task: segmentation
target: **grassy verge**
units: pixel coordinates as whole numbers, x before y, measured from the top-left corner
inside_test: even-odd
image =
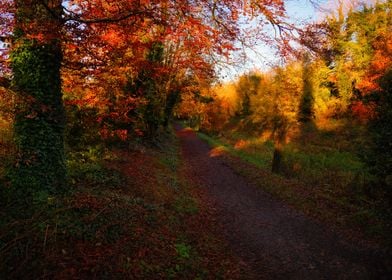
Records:
[[[207,142],[211,146],[221,150],[226,151],[235,156],[239,157],[247,162],[251,163],[258,167],[263,168],[268,168],[271,162],[273,151],[273,147],[272,143],[268,142],[264,143],[258,146],[256,140],[250,141],[247,143],[253,143],[250,145],[248,145],[248,151],[241,149],[236,149],[234,144],[226,139],[222,138],[214,138],[207,135],[203,133],[198,133],[199,137]],[[249,150],[253,150],[253,152],[249,152]]]
[[[131,150],[121,148],[109,150],[103,146],[90,147],[83,150],[69,152],[68,161],[70,192],[62,197],[52,197],[42,202],[29,219],[14,219],[12,205],[3,205],[0,209],[0,279],[182,279],[240,279],[240,270],[237,260],[231,256],[224,242],[214,228],[214,223],[200,200],[193,193],[193,189],[178,171],[180,164],[178,145],[173,135],[167,135],[161,139],[160,149],[138,145],[133,145]]]
[[[273,152],[273,145],[269,142],[236,134],[223,137],[211,137],[205,134],[199,133],[199,136],[216,149],[225,151],[227,159],[231,164],[233,169],[249,178],[266,191],[286,201],[298,209],[318,219],[336,226],[355,238],[362,238],[379,243],[391,245],[390,230],[390,221],[381,214],[383,210],[379,200],[370,198],[366,193],[366,188],[369,178],[362,163],[354,154],[344,151],[311,145],[300,147],[294,144],[287,145],[284,151],[284,171],[278,175],[270,172]]]

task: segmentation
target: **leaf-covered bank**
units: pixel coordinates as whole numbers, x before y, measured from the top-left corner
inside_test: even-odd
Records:
[[[180,163],[178,155],[178,144],[172,135],[166,135],[157,142],[159,147],[150,147],[133,142],[129,147],[123,146],[119,148],[107,149],[98,146],[68,153],[69,180],[72,185],[69,193],[62,197],[45,197],[27,219],[10,219],[9,211],[17,211],[11,205],[1,206],[0,245],[0,274],[2,279],[78,279],[82,278],[101,279],[239,279],[242,269],[225,244],[214,224],[211,213],[198,197],[193,185],[189,185],[178,170]]]

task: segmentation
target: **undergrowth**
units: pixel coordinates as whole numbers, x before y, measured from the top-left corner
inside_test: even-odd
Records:
[[[0,279],[236,279],[240,278],[238,265],[219,236],[213,229],[213,221],[209,222],[203,206],[192,193],[192,188],[178,171],[181,164],[179,156],[178,144],[171,133],[160,138],[158,148],[130,144],[128,149],[114,147],[109,149],[102,145],[98,145],[70,150],[67,157],[68,173],[68,192],[60,197],[46,196],[36,203],[29,216],[22,219],[14,215],[17,210],[11,202],[0,207]]]
[[[7,166],[11,163],[14,152],[14,146],[12,138],[12,132],[8,123],[4,122],[3,122],[0,117],[0,180],[3,179],[6,174],[6,170]]]

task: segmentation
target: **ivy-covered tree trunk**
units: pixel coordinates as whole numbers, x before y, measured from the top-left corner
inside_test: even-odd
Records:
[[[166,105],[164,111],[164,117],[163,124],[164,128],[167,128],[169,124],[170,120],[172,116],[175,105],[177,104],[180,98],[180,94],[181,94],[180,90],[176,89],[171,91],[170,92],[166,101]]]
[[[53,1],[19,0],[15,2],[17,7],[16,20],[16,25],[14,33],[15,39],[15,45],[11,55],[13,75],[13,87],[17,96],[16,114],[14,125],[15,141],[18,149],[17,160],[11,173],[12,187],[12,193],[20,199],[45,200],[49,195],[61,193],[65,187],[66,171],[64,152],[64,138],[65,116],[62,99],[60,69],[62,58],[62,54],[60,38],[62,25],[60,21],[62,8],[60,0]]]

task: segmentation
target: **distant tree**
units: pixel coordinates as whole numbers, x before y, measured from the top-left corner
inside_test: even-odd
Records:
[[[369,77],[373,76],[369,71],[375,55],[377,55],[377,48],[381,39],[388,41],[386,34],[390,33],[392,23],[391,18],[391,1],[377,2],[370,6],[361,4],[353,4],[345,12],[345,1],[339,1],[339,5],[334,14],[327,16],[323,24],[317,24],[308,28],[307,32],[303,33],[304,37],[303,41],[304,45],[314,52],[322,57],[326,65],[330,70],[325,81],[323,86],[329,88],[331,97],[330,107],[334,106],[334,117],[341,117],[351,115],[365,121],[371,117],[372,113],[371,107],[365,104],[365,96],[375,88],[370,86],[377,84],[374,80],[370,82]],[[389,60],[384,57],[380,62]],[[386,68],[384,66],[383,74]]]
[[[252,111],[251,110],[251,98],[256,95],[259,89],[260,83],[260,76],[255,73],[251,73],[243,75],[239,78],[239,79],[237,83],[237,91],[239,98],[240,103],[239,106],[238,110],[238,114],[244,117],[251,115]]]
[[[295,62],[291,62],[284,67],[276,67],[268,73],[260,74],[257,76],[258,85],[256,93],[251,96],[250,104],[251,114],[248,118],[257,128],[256,131],[269,134],[274,144],[274,152],[272,162],[272,171],[278,173],[282,171],[283,165],[283,148],[287,141],[287,135],[290,129],[297,123],[299,106],[299,100],[301,96],[303,85],[301,75],[301,65]]]
[[[312,78],[312,70],[310,58],[308,54],[305,54],[303,60],[303,67],[302,65],[303,72],[302,77],[303,83],[303,87],[301,100],[299,105],[298,118],[299,122],[304,123],[309,123],[314,117],[314,88]]]

